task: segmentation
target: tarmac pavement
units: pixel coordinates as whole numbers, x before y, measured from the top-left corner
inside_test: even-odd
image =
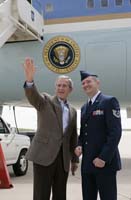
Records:
[[[131,200],[131,132],[127,132],[125,133],[124,133],[123,137],[120,143],[120,151],[122,159],[122,164],[123,168],[122,169],[118,174],[118,200]],[[15,177],[11,167],[8,167],[11,179],[13,186],[13,188],[9,189],[0,189],[0,200],[33,200],[32,193],[33,189],[32,178],[32,163],[29,163],[29,167],[28,171],[26,175],[21,177]],[[80,164],[79,167],[77,171],[75,176],[70,175],[68,180],[67,191],[67,200],[82,200],[81,187],[81,186],[81,185]]]

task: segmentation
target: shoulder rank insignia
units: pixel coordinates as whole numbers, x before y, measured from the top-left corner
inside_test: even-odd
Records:
[[[120,110],[112,110],[113,114],[116,118],[120,118]]]

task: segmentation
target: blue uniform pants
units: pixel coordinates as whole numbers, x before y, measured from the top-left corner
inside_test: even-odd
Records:
[[[100,200],[117,200],[117,191],[116,176],[116,172],[113,172],[111,173],[102,174],[98,173],[83,173],[82,176],[82,186],[83,200],[97,200],[97,196],[99,191]]]

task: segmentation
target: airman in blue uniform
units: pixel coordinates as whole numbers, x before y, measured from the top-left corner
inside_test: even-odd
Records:
[[[83,200],[96,200],[98,192],[101,200],[117,200],[117,171],[121,169],[121,161],[118,146],[121,136],[122,128],[121,130],[121,125],[120,108],[118,100],[115,97],[104,95],[99,89],[100,82],[97,75],[93,74],[84,71],[80,71],[81,75],[82,86],[84,91],[88,96],[90,101],[83,105],[81,109],[81,125],[80,134],[78,142],[78,145],[75,150],[76,155],[79,156],[82,154],[82,164],[81,168],[82,180],[82,186]]]

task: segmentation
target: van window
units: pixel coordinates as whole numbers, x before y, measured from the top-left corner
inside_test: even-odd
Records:
[[[31,3],[31,0],[26,0],[30,3]]]
[[[0,134],[3,133],[8,133],[8,131],[5,125],[0,118]]]

